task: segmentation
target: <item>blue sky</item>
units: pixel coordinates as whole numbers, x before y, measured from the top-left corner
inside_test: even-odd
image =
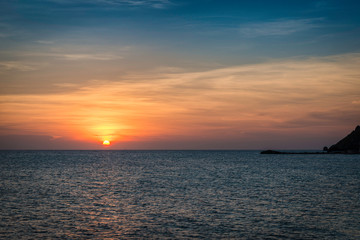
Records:
[[[91,148],[88,141],[92,138],[110,138],[128,148],[281,148],[310,148],[332,143],[359,123],[360,86],[358,65],[360,57],[360,1],[337,1],[279,1],[213,1],[209,0],[189,1],[165,0],[17,0],[19,1],[0,1],[0,139],[3,143],[10,139],[9,149],[16,140],[26,148],[26,142],[48,148]],[[288,137],[301,133],[300,141],[289,144]],[[308,141],[307,135],[312,135],[313,141]],[[107,104],[112,107],[105,108],[100,104]],[[73,132],[82,137],[75,138]],[[36,144],[35,137],[42,143]],[[164,132],[161,125],[169,130]],[[101,126],[95,122],[104,122]]]
[[[34,69],[46,63],[59,64],[56,60],[92,60],[119,60],[118,69],[103,67],[103,74],[92,70],[93,78],[102,78],[105,73],[125,73],[137,71],[146,71],[158,68],[181,68],[189,71],[208,70],[218,67],[223,67],[264,62],[273,59],[316,57],[359,52],[360,46],[360,19],[359,15],[360,5],[359,1],[213,1],[209,0],[191,1],[161,0],[42,0],[28,1],[2,1],[0,11],[0,59],[4,68],[11,68],[8,63],[17,63],[13,67],[23,69]],[[73,71],[74,63],[70,61],[68,71]],[[78,77],[78,81],[88,79],[88,77]],[[59,81],[51,76],[53,82]],[[65,67],[68,63],[60,62]]]
[[[212,58],[212,61],[224,64],[234,64],[238,61],[255,60],[262,58],[270,58],[299,56],[326,55],[353,52],[359,50],[360,24],[360,18],[358,13],[360,8],[358,1],[204,1],[183,1],[99,0],[91,1],[73,0],[47,0],[43,1],[2,1],[1,6],[1,23],[2,49],[23,48],[36,48],[36,43],[46,43],[55,42],[59,44],[89,45],[138,46],[154,51],[181,55],[178,57]]]

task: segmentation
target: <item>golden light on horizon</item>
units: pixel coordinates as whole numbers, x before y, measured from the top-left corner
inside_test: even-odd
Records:
[[[243,146],[259,146],[258,142],[266,136],[272,134],[276,136],[282,133],[296,134],[306,136],[315,132],[323,131],[326,137],[326,129],[342,128],[344,119],[351,123],[358,120],[360,99],[358,91],[360,84],[358,80],[360,58],[360,54],[350,54],[320,58],[276,61],[191,72],[184,71],[169,73],[160,71],[153,74],[129,75],[129,81],[92,80],[66,88],[54,85],[55,93],[34,94],[26,92],[19,94],[6,94],[0,96],[0,133],[4,136],[25,136],[51,139],[47,143],[62,147],[75,141],[81,148],[104,147],[119,147],[119,142],[130,148],[154,148],[156,142],[165,146],[188,146],[193,140],[196,147],[213,146],[209,143],[223,141],[226,147],[229,141],[234,147],[242,139],[247,139]]]

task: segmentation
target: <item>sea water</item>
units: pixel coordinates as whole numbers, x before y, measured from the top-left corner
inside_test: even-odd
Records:
[[[360,155],[262,155],[257,151],[0,151],[0,239],[202,239],[360,239]]]

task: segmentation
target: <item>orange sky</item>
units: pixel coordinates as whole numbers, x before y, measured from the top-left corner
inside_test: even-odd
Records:
[[[110,149],[210,149],[321,148],[325,145],[333,144],[359,124],[360,108],[360,54],[347,54],[322,57],[269,60],[260,63],[217,68],[201,71],[186,71],[182,69],[157,69],[146,72],[129,74],[121,76],[115,74],[104,79],[93,79],[81,82],[59,80],[51,85],[51,91],[32,94],[25,89],[13,94],[8,93],[0,95],[0,134],[3,148],[22,148],[23,139],[33,139],[28,148],[79,149],[102,149],[101,143],[106,139],[112,142]],[[32,79],[40,73],[25,68],[25,71]],[[5,88],[16,87],[8,83],[2,83]],[[78,74],[75,70],[73,76]]]

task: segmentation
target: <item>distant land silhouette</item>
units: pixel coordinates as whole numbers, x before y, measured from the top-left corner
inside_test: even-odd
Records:
[[[329,148],[324,147],[324,151],[325,150],[330,153],[360,153],[360,126],[357,126],[354,131],[353,131],[348,135],[337,143],[333,145]]]
[[[261,154],[360,154],[360,126],[358,125],[352,132],[335,144],[333,145],[329,148],[325,146],[322,152],[283,152],[279,151],[271,150],[262,151]]]

